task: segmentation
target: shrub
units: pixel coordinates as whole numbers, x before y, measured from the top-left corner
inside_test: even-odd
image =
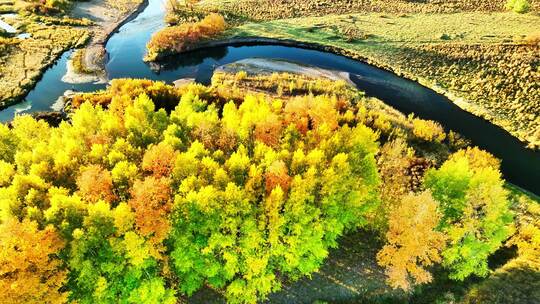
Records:
[[[148,51],[145,60],[149,61],[153,61],[165,56],[183,52],[201,40],[216,36],[224,31],[226,27],[225,19],[220,15],[215,13],[211,13],[202,20],[194,23],[186,23],[176,26],[168,27],[154,34],[147,46]]]
[[[71,64],[75,72],[81,74],[91,74],[92,70],[86,67],[85,62],[84,62],[86,54],[86,50],[84,49],[77,49],[79,50],[75,50],[71,58]]]
[[[64,12],[72,2],[71,0],[25,0],[23,1],[18,1],[16,4],[24,11],[32,13],[49,15],[50,14],[54,14]]]
[[[530,8],[530,4],[528,0],[508,0],[506,3],[506,8],[520,14],[528,12]]]
[[[446,138],[446,134],[444,130],[440,124],[434,121],[428,120],[424,120],[415,118],[412,122],[413,124],[413,133],[416,137],[429,142],[442,142]]]

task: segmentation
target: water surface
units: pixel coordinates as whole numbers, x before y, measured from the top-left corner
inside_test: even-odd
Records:
[[[199,82],[208,84],[216,67],[243,59],[254,58],[282,59],[325,68],[349,72],[353,81],[359,89],[365,91],[367,95],[376,97],[406,114],[413,113],[422,118],[438,121],[448,130],[453,130],[472,140],[473,144],[490,152],[502,160],[502,172],[507,180],[530,191],[540,195],[540,153],[525,148],[522,143],[502,129],[459,108],[445,97],[419,84],[373,66],[338,55],[313,50],[275,45],[246,45],[211,48],[178,56],[161,67],[152,67],[142,61],[146,44],[152,34],[164,26],[162,0],[150,0],[150,6],[136,18],[122,27],[118,33],[112,36],[107,45],[109,59],[106,68],[110,78],[145,78],[170,82],[182,78],[194,78]],[[105,84],[68,84],[60,81],[66,70],[66,64],[71,52],[66,52],[57,63],[44,74],[43,78],[29,94],[24,102],[0,111],[0,121],[6,121],[12,119],[15,113],[24,113],[50,110],[55,101],[68,89],[87,92],[105,88]]]

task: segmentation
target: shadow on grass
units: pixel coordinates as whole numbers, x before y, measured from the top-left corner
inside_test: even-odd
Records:
[[[384,270],[376,264],[375,256],[382,244],[374,237],[372,232],[364,231],[356,231],[341,238],[339,248],[331,250],[329,257],[318,273],[314,273],[311,278],[304,278],[294,282],[284,282],[281,291],[271,294],[265,303],[312,303],[316,302],[337,303],[406,303],[407,295],[400,291],[390,289],[385,283]],[[226,303],[223,297],[217,292],[208,288],[204,288],[188,299],[187,303]]]

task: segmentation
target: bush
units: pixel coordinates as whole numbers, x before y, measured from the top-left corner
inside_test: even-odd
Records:
[[[424,120],[415,118],[412,122],[413,124],[413,132],[414,136],[423,140],[430,142],[436,142],[440,143],[446,138],[446,134],[444,130],[440,124],[434,121],[428,120]]]
[[[168,27],[154,34],[147,46],[148,51],[145,60],[150,61],[158,60],[162,57],[183,52],[201,40],[213,37],[225,31],[226,25],[224,18],[218,14],[212,13],[199,22],[190,23],[186,23],[176,26]]]
[[[506,8],[520,14],[528,12],[530,8],[530,4],[528,0],[508,0],[506,3]]]
[[[65,11],[73,1],[69,0],[26,0],[24,1],[19,1],[17,4],[22,10],[27,12],[39,14],[43,14],[47,15],[61,13]]]

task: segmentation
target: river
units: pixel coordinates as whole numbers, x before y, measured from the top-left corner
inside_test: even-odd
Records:
[[[106,68],[110,78],[145,78],[170,82],[182,78],[194,78],[199,82],[208,84],[215,68],[221,65],[248,58],[284,59],[318,67],[349,72],[353,81],[359,89],[365,91],[367,95],[376,97],[406,114],[413,113],[418,117],[438,121],[448,130],[454,130],[472,141],[474,145],[488,151],[502,160],[501,168],[505,179],[540,196],[540,152],[527,149],[521,142],[504,130],[459,108],[445,97],[417,83],[400,77],[392,73],[367,64],[334,54],[313,50],[273,44],[267,45],[234,45],[200,50],[178,56],[157,70],[142,61],[146,43],[154,32],[165,26],[163,19],[164,10],[162,0],[150,0],[149,6],[134,19],[120,28],[119,32],[113,35],[106,45],[109,58]],[[105,84],[67,84],[61,80],[67,69],[66,65],[71,52],[66,52],[53,67],[46,71],[42,78],[22,103],[12,106],[0,112],[0,121],[8,121],[17,113],[24,113],[40,111],[50,111],[53,104],[68,89],[87,92],[105,88]]]

